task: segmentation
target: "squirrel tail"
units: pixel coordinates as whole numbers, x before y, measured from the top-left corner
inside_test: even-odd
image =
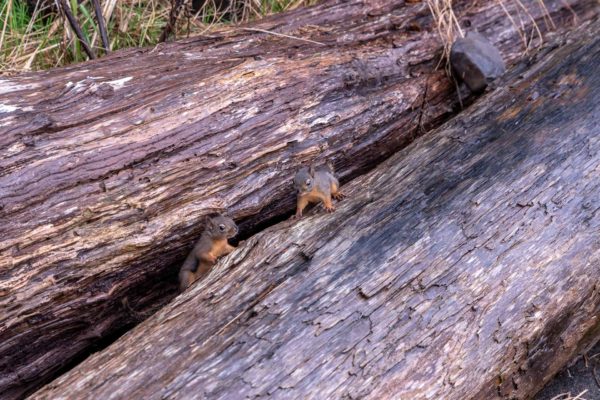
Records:
[[[182,266],[181,267],[180,271],[184,271],[185,270],[190,271],[194,273],[198,270],[199,263],[196,257],[193,253],[190,253],[185,260]]]
[[[184,262],[180,269],[179,276],[179,287],[181,292],[185,291],[195,280],[195,274],[198,270],[199,262],[193,253],[190,253]]]
[[[185,291],[191,284],[195,279],[194,272],[188,269],[183,269],[183,267],[180,271],[179,276],[179,287],[181,292]]]

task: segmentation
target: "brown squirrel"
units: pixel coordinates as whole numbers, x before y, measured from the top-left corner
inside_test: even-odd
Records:
[[[237,226],[233,220],[221,215],[206,219],[206,228],[192,250],[187,257],[180,270],[179,275],[180,290],[183,291],[189,287],[195,281],[206,276],[216,262],[217,258],[232,252],[235,248],[228,243],[228,239],[233,238],[238,232]]]
[[[339,189],[339,182],[334,173],[333,167],[330,162],[325,165],[317,168],[313,166],[301,168],[296,174],[294,178],[294,186],[297,191],[297,208],[294,218],[298,219],[302,217],[302,213],[305,207],[310,203],[314,203],[323,202],[325,210],[330,213],[336,210],[332,203],[332,197],[337,200],[342,200],[345,196]]]

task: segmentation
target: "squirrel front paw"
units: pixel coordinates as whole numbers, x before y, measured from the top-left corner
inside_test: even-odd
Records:
[[[333,194],[332,193],[332,197],[336,200],[342,200],[347,197],[344,193],[338,191],[337,193]]]

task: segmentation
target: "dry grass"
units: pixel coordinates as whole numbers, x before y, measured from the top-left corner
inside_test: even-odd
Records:
[[[465,37],[454,11],[452,4],[452,0],[426,0],[431,13],[433,16],[437,31],[442,41],[444,47],[443,54],[443,59],[448,59],[449,57],[451,45],[458,37]]]
[[[551,400],[589,400],[583,397],[582,397],[587,391],[588,390],[584,390],[584,391],[577,395],[573,397],[570,393],[566,393],[560,394],[552,398]]]
[[[28,9],[25,0],[0,0],[0,74],[7,74],[51,68],[85,60],[88,58],[66,21],[56,10],[42,5],[53,4],[52,0],[39,1],[32,13]],[[132,47],[150,46],[156,44],[167,21],[171,7],[170,0],[101,0],[103,16],[106,22],[111,50]],[[213,0],[207,0],[193,19],[190,11],[180,17],[175,30],[177,38],[204,33],[215,25],[229,24],[259,18],[265,15],[292,9],[304,5],[316,3],[316,0],[231,0],[229,8],[219,9]],[[81,27],[85,37],[98,56],[103,54],[98,27],[95,18],[91,0],[66,0]],[[192,0],[186,0],[190,5]]]
[[[543,37],[538,25],[528,9],[520,0],[493,0],[501,7],[512,24],[518,32],[523,45],[523,51],[526,52],[531,48],[532,44],[539,46],[543,44]],[[448,60],[452,43],[459,37],[464,37],[464,33],[461,28],[453,7],[453,0],[426,0],[435,22],[438,34],[443,44],[443,55],[442,60],[446,61],[446,66],[448,69]],[[544,0],[536,0],[537,4],[544,12],[544,22],[555,29],[555,25],[543,1]],[[531,22],[533,29],[531,32],[527,32],[525,28],[527,19]],[[516,10],[511,13],[506,5],[512,3],[511,9]]]
[[[0,74],[44,69],[86,60],[86,56],[63,17],[53,10],[36,8],[31,17],[23,0],[0,0]],[[107,26],[111,50],[130,47],[150,46],[157,43],[163,28],[167,23],[171,6],[170,0],[104,0],[102,12]],[[192,16],[189,7],[178,20],[175,30],[177,37],[201,34],[218,25],[242,22],[309,4],[314,4],[318,0],[230,0],[228,9],[220,9],[216,5],[223,0],[206,0],[202,8]],[[525,53],[533,46],[542,44],[543,38],[537,23],[521,0],[493,0],[502,8],[519,33]],[[464,34],[454,10],[452,0],[426,0],[435,22],[444,50],[442,59],[447,61],[452,43]],[[91,0],[67,0],[87,39],[96,53],[102,55],[101,44],[92,6]],[[545,13],[544,18],[549,27],[555,26],[543,1],[535,0]],[[525,28],[527,20],[532,22],[533,29],[528,32]],[[40,4],[52,4],[53,0],[43,0]],[[184,0],[190,4],[192,0]]]

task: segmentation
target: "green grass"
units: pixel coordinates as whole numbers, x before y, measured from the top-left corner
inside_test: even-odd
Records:
[[[30,12],[24,0],[0,0],[0,74],[9,74],[24,71],[45,69],[83,61],[89,59],[63,17],[55,10],[47,9]],[[167,21],[171,5],[169,0],[101,0],[109,38],[111,51],[125,48],[151,46],[156,44]],[[316,3],[316,0],[284,0],[238,1],[240,11],[226,14],[216,8],[214,3],[209,0],[191,21],[189,25],[189,35],[205,32],[212,27],[239,21],[230,21],[232,14],[235,19],[239,16],[244,20],[256,19],[264,15],[280,12],[303,5]],[[79,23],[86,39],[99,57],[103,54],[99,32],[91,0],[67,0],[73,14]],[[187,18],[181,16],[176,29],[176,37],[185,37],[188,33]],[[53,4],[53,0],[43,0],[48,4]]]
[[[26,53],[26,49],[34,49],[38,46],[45,48],[49,51],[58,46],[60,40],[50,34],[52,22],[48,19],[38,18],[32,18],[25,3],[19,1],[7,0],[0,0],[0,29],[2,30],[0,36],[0,69],[15,67],[14,60],[19,60],[25,65],[31,64]]]

